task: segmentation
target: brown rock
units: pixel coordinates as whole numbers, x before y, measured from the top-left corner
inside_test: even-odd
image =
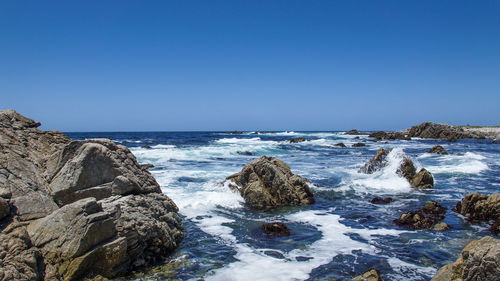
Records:
[[[455,141],[458,139],[484,139],[486,135],[484,133],[472,131],[465,131],[462,127],[456,126],[452,126],[445,124],[440,124],[429,122],[425,122],[410,128],[405,131],[409,137],[429,138],[442,139],[446,139],[450,141]]]
[[[428,201],[422,209],[415,211],[410,211],[402,214],[400,218],[393,221],[398,225],[412,229],[429,229],[442,230],[448,226],[443,224],[438,225],[438,223],[444,219],[445,208],[441,206],[435,201]]]
[[[2,220],[2,219],[10,214],[10,206],[7,200],[0,198],[0,220]]]
[[[267,209],[281,206],[302,205],[314,204],[314,198],[312,193],[307,184],[307,180],[299,176],[292,173],[290,167],[280,160],[273,157],[262,156],[247,164],[240,172],[227,177],[233,183],[232,187],[240,192],[240,193],[250,207],[256,209]]]
[[[386,158],[388,154],[393,150],[391,149],[385,150],[382,148],[380,148],[372,159],[362,167],[360,168],[359,172],[364,173],[370,174],[381,169],[386,166],[387,166],[387,162]]]
[[[494,220],[500,217],[500,193],[495,193],[490,195],[475,193],[468,193],[462,200],[458,202],[454,210],[464,216],[473,221],[477,221]]]
[[[412,186],[413,187],[419,189],[424,189],[433,188],[434,182],[432,174],[424,168],[422,168],[418,173],[414,175],[410,182]]]
[[[305,138],[301,137],[295,137],[297,138],[292,138],[288,141],[291,143],[296,143],[305,142],[306,140]]]
[[[373,198],[370,202],[373,204],[387,204],[392,202],[393,200],[394,199],[387,197],[389,198],[374,197],[376,198]]]
[[[279,222],[273,222],[271,223],[266,223],[261,226],[261,229],[267,234],[273,236],[281,237],[284,236],[290,236],[290,231],[288,227],[283,223]]]
[[[352,147],[364,147],[367,145],[361,142],[359,142],[354,144],[353,143]]]
[[[435,145],[437,146],[433,146],[428,152],[429,153],[440,154],[445,155],[449,153],[441,146],[439,145]]]
[[[464,280],[487,281],[498,281],[500,274],[500,240],[487,236],[479,240],[475,240],[471,242],[463,249],[460,257],[453,263],[446,265],[440,269],[432,279],[431,281],[449,281]]]
[[[361,275],[356,277],[351,280],[355,281],[382,281],[379,271],[376,269],[372,268]]]

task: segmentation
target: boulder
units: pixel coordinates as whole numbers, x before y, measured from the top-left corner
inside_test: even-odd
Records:
[[[461,214],[466,217],[470,220],[475,221],[481,221],[494,220],[500,217],[500,194],[496,193],[489,195],[485,194],[473,193],[469,193],[460,201],[456,205],[454,211]]]
[[[279,222],[273,222],[271,223],[266,223],[261,226],[261,229],[267,234],[272,236],[281,237],[286,236],[290,236],[290,231],[288,227],[283,223]]]
[[[356,277],[351,280],[355,281],[382,281],[379,271],[376,269],[372,268],[361,275]]]
[[[500,274],[500,240],[487,236],[479,240],[475,240],[471,242],[463,249],[460,257],[453,263],[443,266],[430,281],[447,281],[464,280],[487,281],[498,281]]]
[[[422,189],[432,188],[434,183],[432,175],[430,172],[423,168],[416,174],[416,169],[413,163],[409,158],[405,156],[396,172],[399,175],[407,179],[413,188]],[[385,150],[381,148],[376,152],[375,156],[370,159],[365,165],[360,168],[358,172],[363,173],[370,174],[375,172],[387,166],[388,162],[387,157],[392,150],[392,149]]]
[[[297,138],[292,138],[288,141],[291,143],[296,143],[305,142],[306,140],[305,138],[301,137],[295,137]]]
[[[433,146],[429,151],[426,152],[430,153],[439,154],[445,155],[449,153],[441,146],[439,145],[435,145],[437,146]]]
[[[364,147],[367,145],[361,142],[359,142],[354,144],[353,143],[352,147]]]
[[[418,125],[412,127],[402,132],[402,133],[406,133],[409,137],[430,138],[439,139],[446,139],[450,141],[455,141],[458,139],[483,139],[487,136],[483,133],[475,131],[465,131],[462,127],[458,126],[453,126],[445,124],[440,124],[429,122],[425,122]]]
[[[388,197],[386,198],[377,197],[373,198],[370,202],[373,204],[388,204],[392,202],[393,200],[392,198]]]
[[[0,111],[0,212],[5,210],[3,202],[7,202],[12,219],[2,225],[3,229],[0,233],[0,280],[73,280],[90,277],[99,274],[107,278],[123,275],[139,266],[151,265],[167,256],[180,242],[183,236],[183,228],[175,205],[167,196],[162,194],[158,184],[148,171],[138,163],[133,155],[126,147],[118,145],[107,139],[72,141],[58,131],[41,131],[37,128],[40,124],[13,111]]]
[[[147,149],[151,149],[153,148],[149,145],[142,145],[141,148]]]
[[[444,219],[445,215],[446,209],[434,201],[428,201],[422,209],[415,211],[409,211],[401,215],[399,219],[393,220],[396,224],[403,227],[407,227],[411,229],[425,229],[444,230],[450,228],[448,224],[444,223],[439,223]]]
[[[282,206],[305,205],[313,204],[315,201],[306,179],[292,173],[290,167],[280,160],[273,157],[262,156],[244,166],[240,172],[227,177],[232,183],[231,188],[238,190],[249,206],[255,209],[268,209]]]

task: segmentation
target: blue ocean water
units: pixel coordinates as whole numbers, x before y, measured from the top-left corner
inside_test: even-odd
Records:
[[[500,191],[500,146],[488,140],[461,140],[451,143],[436,140],[386,141],[373,142],[369,138],[344,135],[340,132],[287,132],[235,135],[219,132],[129,132],[123,133],[65,133],[73,139],[109,138],[130,148],[141,164],[154,164],[151,172],[160,184],[163,192],[173,199],[179,207],[187,233],[180,247],[167,262],[181,264],[170,277],[181,280],[348,280],[372,267],[378,268],[385,280],[430,280],[439,267],[455,260],[464,246],[472,240],[491,234],[487,224],[471,224],[451,210],[464,195],[470,192],[492,193]],[[310,180],[317,203],[306,207],[292,207],[266,212],[249,210],[240,195],[231,191],[224,181],[225,177],[239,171],[245,164],[262,155],[278,157],[290,166],[293,172]],[[428,230],[410,230],[396,226],[393,222],[402,212],[421,208],[427,200],[434,200],[448,208],[445,220],[453,229],[441,232]],[[433,174],[435,181],[434,190],[416,190],[411,188],[407,181],[396,174],[396,168],[404,155],[410,157],[418,168],[424,167]],[[373,156],[379,148],[394,148],[389,157],[389,165],[381,171],[369,175],[357,173],[358,169]],[[284,221],[291,230],[291,236],[280,238],[267,237],[259,228],[263,222]],[[395,200],[389,205],[376,205],[369,202],[374,196],[391,197]],[[424,153],[438,143],[448,151],[450,155],[437,155]],[[291,137],[305,137],[307,141],[300,143],[288,143]],[[142,278],[148,280],[161,280],[167,278],[160,275],[151,275]],[[366,147],[352,148],[351,144],[365,141]],[[340,142],[346,143],[347,148],[334,146]],[[140,148],[148,144],[152,149]]]

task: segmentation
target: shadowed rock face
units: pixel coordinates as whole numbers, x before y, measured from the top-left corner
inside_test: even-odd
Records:
[[[460,257],[453,263],[446,265],[440,269],[432,279],[431,281],[445,281],[464,280],[487,281],[495,281],[499,280],[500,272],[500,240],[487,236],[479,240],[475,240],[471,242],[463,249]]]
[[[239,191],[242,196],[250,207],[256,209],[268,209],[282,206],[303,205],[314,204],[314,198],[312,193],[307,184],[307,180],[299,176],[292,173],[290,167],[280,160],[273,157],[261,156],[245,166],[241,172],[232,175],[226,178],[232,182],[231,187]]]
[[[0,255],[2,259],[0,280],[74,280],[96,274],[112,277],[125,273],[138,266],[154,263],[176,248],[183,236],[183,229],[176,205],[166,196],[161,193],[159,186],[149,172],[141,167],[129,150],[106,139],[72,141],[59,132],[37,130],[40,124],[13,111],[0,111],[0,215],[9,216],[9,220],[0,233]]]

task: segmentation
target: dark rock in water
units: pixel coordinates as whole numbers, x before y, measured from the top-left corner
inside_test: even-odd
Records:
[[[145,170],[153,169],[155,166],[152,164],[141,164],[141,168]]]
[[[450,227],[444,223],[437,224],[444,219],[444,215],[446,209],[434,201],[428,201],[422,209],[415,211],[409,211],[401,215],[399,219],[394,220],[394,224],[395,223],[400,226],[407,227],[411,229],[427,229],[442,230],[447,229]]]
[[[382,280],[380,276],[380,272],[376,269],[372,268],[361,275],[356,277],[351,280],[356,281],[382,281]]]
[[[12,219],[0,233],[1,280],[77,280],[95,275],[101,275],[107,278],[123,275],[139,266],[152,264],[163,259],[178,246],[183,237],[183,229],[176,205],[167,196],[162,194],[159,185],[149,172],[138,164],[133,154],[125,146],[117,145],[108,139],[93,139],[82,141],[72,141],[60,132],[37,130],[40,124],[9,110],[0,112],[0,198],[9,198]]]
[[[471,242],[463,249],[461,254],[455,262],[444,266],[438,271],[431,281],[454,281],[463,280],[486,281],[498,281],[500,276],[500,240],[487,236],[479,240],[475,240]]]
[[[359,131],[355,129],[351,129],[353,130],[350,130],[344,133],[344,135],[368,135],[368,133],[366,132],[359,132]]]
[[[388,197],[386,198],[377,197],[373,198],[370,202],[374,204],[387,204],[392,202],[393,200],[392,198]]]
[[[429,151],[426,151],[429,153],[440,154],[444,155],[449,153],[441,146],[439,145],[435,145],[437,146],[433,146]]]
[[[434,182],[432,174],[424,168],[421,168],[421,169],[418,173],[413,176],[411,181],[410,182],[412,186],[413,187],[419,189],[426,189],[433,188]]]
[[[261,156],[243,167],[242,171],[227,177],[232,183],[230,185],[233,189],[238,190],[249,206],[255,209],[268,209],[281,206],[304,205],[314,204],[314,199],[313,194],[309,188],[306,179],[292,173],[290,167],[280,160],[273,157]]]
[[[500,144],[500,140],[495,140],[490,143],[494,144]]]
[[[462,127],[456,126],[452,126],[445,124],[438,124],[430,122],[426,122],[421,124],[414,126],[409,129],[405,131],[409,137],[429,138],[442,139],[446,139],[449,141],[455,141],[458,139],[484,139],[486,136],[486,134],[480,132],[470,131],[465,131]]]
[[[10,207],[8,201],[0,197],[0,220],[2,220],[2,219],[10,214]]]
[[[341,142],[341,143],[334,144],[336,145],[334,146],[343,147],[345,148],[347,146],[345,144]]]
[[[240,135],[244,133],[240,131],[234,131],[230,133],[234,135]]]
[[[386,158],[388,154],[393,150],[391,149],[385,150],[382,148],[380,148],[372,159],[362,167],[360,168],[359,172],[369,174],[373,173],[387,166],[387,162]]]
[[[364,147],[367,145],[361,142],[358,143],[356,143],[351,146],[354,147]]]
[[[475,193],[468,193],[462,200],[458,202],[456,206],[453,210],[456,212],[461,214],[467,218],[472,221],[484,221],[495,220],[500,218],[500,193],[495,193],[490,195]]]
[[[247,156],[251,156],[255,154],[249,151],[237,151],[236,153],[239,155]]]
[[[142,145],[141,148],[147,149],[151,149],[153,148],[149,145]]]
[[[359,138],[361,137],[357,136],[352,139],[361,139]]]
[[[395,140],[411,140],[411,138],[407,136],[400,132],[388,132],[381,131],[370,134],[369,136],[380,140],[382,139]]]
[[[407,157],[403,157],[403,160],[397,171],[396,170],[397,174],[405,178],[410,182],[411,182],[416,172],[416,169],[412,161]]]
[[[305,142],[306,140],[305,138],[301,137],[295,137],[297,138],[293,138],[289,140],[290,143],[294,143]]]
[[[290,231],[288,227],[283,223],[279,222],[273,222],[271,223],[266,223],[261,226],[261,229],[267,234],[273,236],[281,237],[286,236],[290,236]]]

